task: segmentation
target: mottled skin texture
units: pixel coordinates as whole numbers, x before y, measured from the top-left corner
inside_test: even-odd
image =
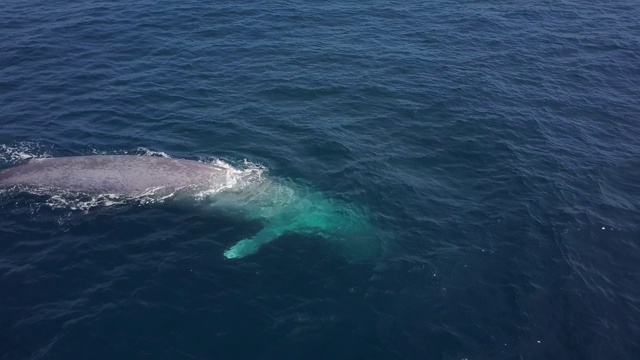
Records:
[[[108,193],[135,196],[154,189],[165,189],[170,190],[182,188],[188,186],[206,185],[215,180],[217,175],[223,174],[224,170],[214,165],[188,160],[159,157],[123,155],[100,155],[96,156],[64,157],[56,158],[36,159],[22,165],[0,171],[0,186],[8,186],[19,185],[51,188],[95,194]]]

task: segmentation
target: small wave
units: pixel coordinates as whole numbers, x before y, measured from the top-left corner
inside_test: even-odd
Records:
[[[105,150],[101,149],[93,148],[92,147],[90,151],[92,155],[127,155],[148,156],[156,156],[160,157],[171,158],[171,156],[164,152],[152,150],[145,147],[138,147],[134,150]]]
[[[20,142],[13,145],[0,144],[0,161],[5,163],[14,164],[20,163],[33,158],[47,158],[51,156],[48,150],[46,150],[44,146],[34,142]]]
[[[138,147],[133,153],[134,155],[149,156],[156,156],[168,158],[171,158],[171,156],[164,152],[151,150],[147,148],[143,147]]]

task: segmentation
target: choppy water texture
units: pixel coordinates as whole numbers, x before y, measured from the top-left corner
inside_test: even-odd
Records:
[[[0,165],[3,169],[32,157],[81,155],[165,153],[176,158],[222,160],[240,167],[245,159],[274,176],[313,189],[324,196],[368,208],[377,226],[394,237],[382,256],[357,261],[343,256],[330,243],[309,234],[284,234],[249,257],[225,260],[224,248],[259,231],[264,224],[190,206],[173,206],[164,202],[115,202],[107,197],[67,200],[44,194],[5,192],[0,195],[0,359],[583,359],[635,359],[640,355],[640,160],[640,23],[640,3],[633,1],[411,1],[407,2],[175,1],[8,1],[0,5]]]

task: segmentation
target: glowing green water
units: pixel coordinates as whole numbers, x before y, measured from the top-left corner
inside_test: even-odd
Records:
[[[246,217],[263,221],[265,227],[252,237],[240,241],[225,251],[224,256],[229,259],[240,258],[256,253],[264,245],[276,239],[286,233],[300,233],[318,235],[330,241],[349,243],[362,243],[362,253],[368,253],[376,233],[365,210],[355,205],[329,198],[320,193],[309,188],[293,184],[287,184],[270,180],[265,180],[258,183],[249,184],[237,189],[224,191],[208,197],[212,206],[225,208]]]

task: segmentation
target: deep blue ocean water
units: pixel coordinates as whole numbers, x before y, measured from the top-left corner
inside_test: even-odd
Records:
[[[272,1],[58,1],[10,0],[0,3],[0,169],[14,166],[34,157],[104,154],[166,155],[189,159],[221,159],[239,166],[245,161],[265,168],[270,176],[306,184],[327,195],[369,208],[377,225],[392,236],[379,256],[358,261],[345,257],[322,238],[288,233],[247,258],[232,260],[222,257],[223,250],[262,225],[194,208],[161,203],[144,204],[66,203],[48,194],[0,193],[0,359],[637,359],[640,355],[640,5],[635,1]]]

